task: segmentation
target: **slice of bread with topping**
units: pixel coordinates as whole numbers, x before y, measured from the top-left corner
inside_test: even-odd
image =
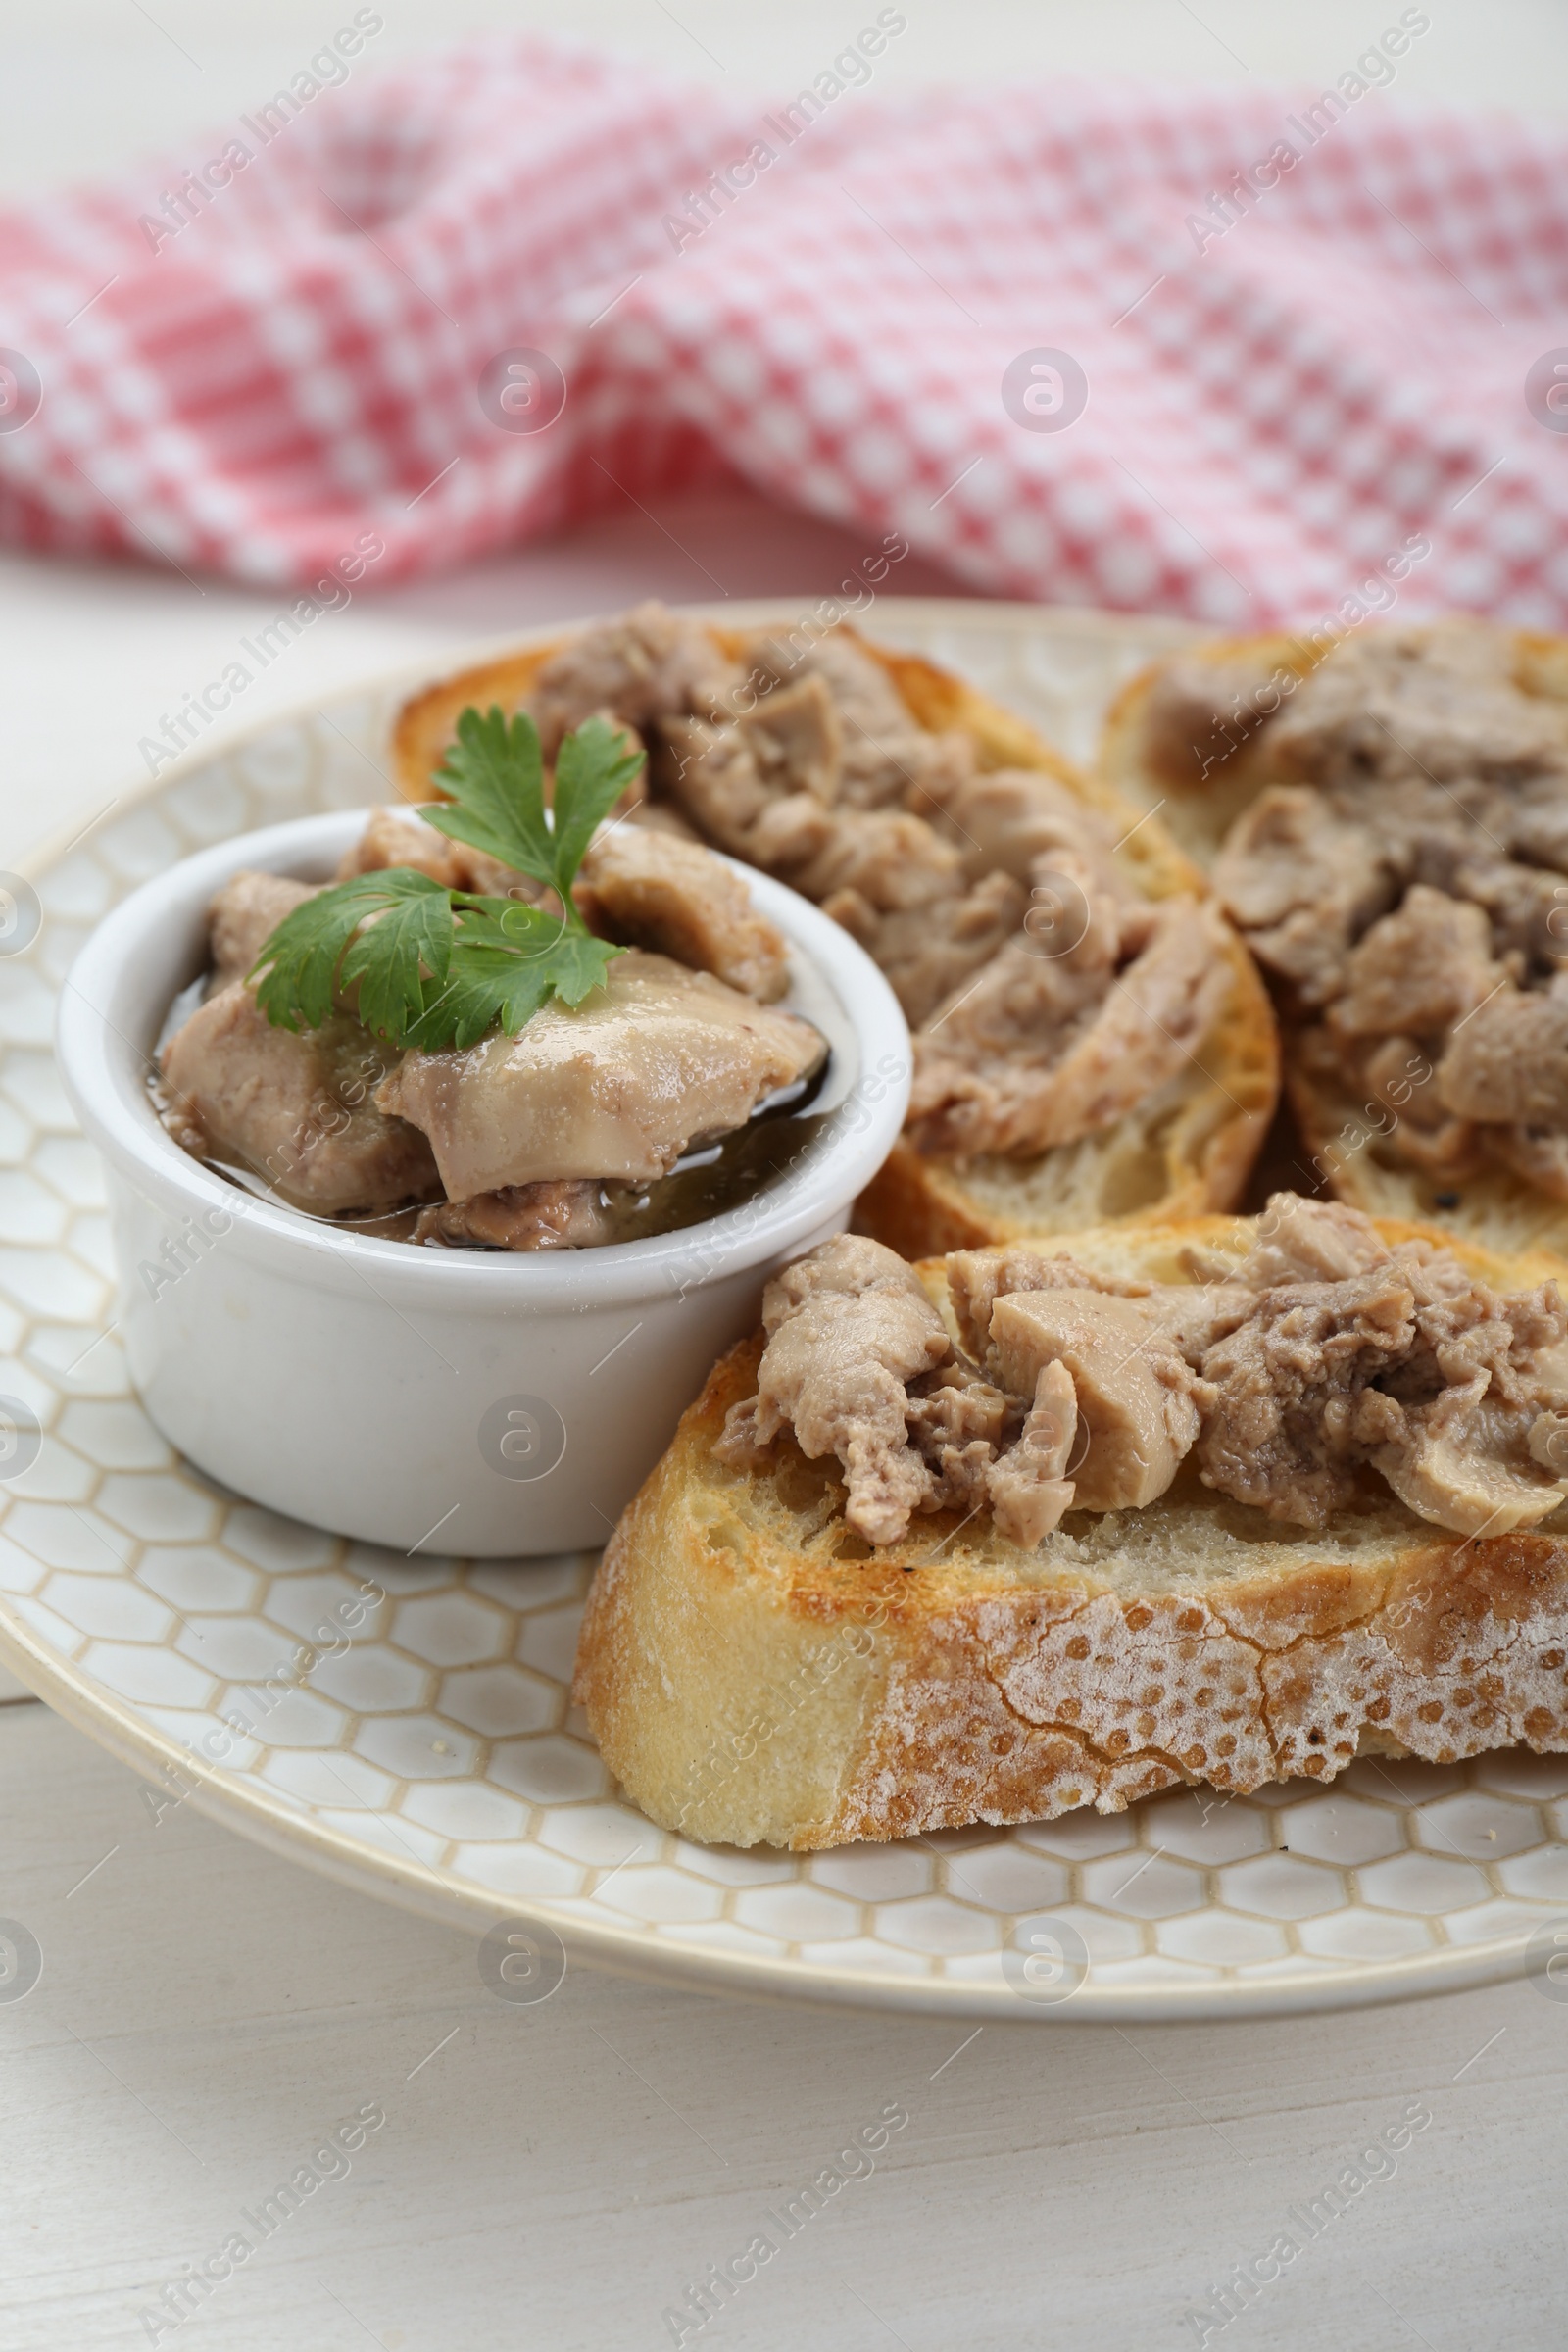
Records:
[[[1240,1198],[1272,1115],[1279,1089],[1278,1037],[1268,998],[1250,956],[1209,905],[1201,917],[1217,964],[1195,1034],[1170,1037],[1156,1084],[1081,1134],[1039,1151],[944,1150],[907,1132],[858,1205],[858,1223],[908,1256],[1141,1214],[1187,1215],[1232,1206]],[[1080,773],[1026,724],[931,662],[879,648],[841,623],[833,639],[872,661],[896,692],[908,725],[934,741],[965,738],[978,771],[1018,770],[1046,777],[1091,814],[1126,893],[1155,903],[1207,894],[1206,882],[1154,816],[1130,809],[1117,792]],[[392,746],[400,787],[412,801],[431,798],[434,774],[464,707],[496,703],[509,711],[543,695],[548,748],[551,663],[581,640],[559,640],[508,655],[430,687],[403,708]],[[693,822],[692,805],[668,781],[686,762],[660,740],[659,685],[689,694],[697,674],[675,650],[661,670],[658,659],[634,663],[621,716],[649,736],[651,804],[637,821]],[[717,664],[746,663],[766,632],[706,627]],[[1029,904],[1027,886],[998,874],[997,939]],[[858,891],[812,887],[784,864],[769,869],[853,916]],[[899,951],[909,960],[919,953],[920,908],[908,906]],[[1163,1037],[1157,1009],[1145,1010],[1128,996],[1131,1014],[1157,1043]],[[626,667],[612,661],[603,666],[607,704],[612,710]],[[932,839],[912,791],[898,821]],[[955,1059],[961,1093],[968,1048],[955,1026]],[[846,759],[863,741],[850,717],[845,729]],[[646,607],[628,618],[656,645]],[[955,988],[948,1009],[956,1015],[965,979]],[[978,923],[985,890],[970,893]],[[732,847],[709,827],[703,837]],[[937,846],[951,861],[952,839]],[[867,811],[892,808],[866,799]]]
[[[1213,875],[1223,903],[1264,966],[1280,1016],[1286,1092],[1303,1144],[1298,1176],[1376,1215],[1430,1220],[1495,1249],[1568,1249],[1568,1008],[1551,1012],[1568,950],[1568,639],[1461,619],[1396,628],[1375,622],[1341,642],[1281,634],[1197,644],[1153,664],[1126,685],[1106,717],[1098,764],[1104,782],[1140,809],[1155,809],[1185,852]],[[1461,1000],[1448,985],[1456,960],[1438,930],[1454,906],[1484,911],[1475,986]],[[1444,1054],[1473,1018],[1469,1059],[1487,1064],[1487,1083],[1449,1084]],[[1506,1024],[1519,1011],[1534,1024],[1523,1050],[1511,1054]],[[1374,990],[1355,983],[1381,955]],[[1423,990],[1423,959],[1441,983]]]
[[[1556,1418],[1496,1491],[1512,1501],[1469,1535],[1431,1517],[1477,1518],[1456,1488],[1371,1467],[1363,1446],[1315,1531],[1287,1486],[1272,1491],[1284,1517],[1238,1498],[1268,1450],[1225,1440],[1214,1396],[1225,1377],[1250,1410],[1246,1351],[1209,1349],[1191,1388],[1209,1419],[1163,1493],[1140,1507],[1067,1511],[1031,1546],[1006,1540],[987,1499],[953,1499],[898,1524],[867,1449],[841,1439],[850,1479],[797,1389],[792,1411],[821,1454],[810,1459],[788,1422],[769,1438],[757,1410],[761,1334],[724,1356],[606,1548],[582,1629],[574,1687],[612,1772],[654,1821],[697,1839],[811,1849],[973,1824],[1023,1822],[1090,1804],[1106,1813],[1181,1781],[1240,1791],[1297,1775],[1329,1780],[1361,1753],[1448,1760],[1522,1741],[1540,1752],[1568,1749],[1568,1514],[1553,1477],[1568,1441]],[[1067,1243],[1077,1281],[1102,1287],[1124,1315],[1149,1286],[1183,1286],[1206,1314],[1263,1279],[1273,1221],[1222,1217],[1084,1231]],[[1454,1301],[1487,1285],[1491,1306],[1549,1343],[1564,1319],[1547,1283],[1565,1269],[1548,1254],[1501,1256],[1411,1227],[1350,1219],[1383,1270]],[[975,1337],[975,1299],[1033,1278],[992,1251],[915,1269],[955,1350]],[[1418,1422],[1434,1376],[1415,1346],[1373,1397],[1376,1428]],[[942,1340],[921,1341],[919,1301],[898,1335],[883,1324],[877,1346],[915,1390]],[[1053,1379],[1068,1361],[1099,1448],[1106,1422],[1072,1347],[1058,1338]],[[1264,1296],[1289,1354],[1303,1299],[1276,1288]],[[1324,1412],[1314,1408],[1291,1437],[1308,1469],[1318,1468]],[[1068,1422],[1051,1471],[1089,1475]],[[1361,1303],[1361,1338],[1389,1329],[1386,1299]],[[1476,1328],[1470,1306],[1440,1306],[1433,1328]],[[768,1329],[787,1329],[786,1299],[770,1285]],[[887,1403],[861,1363],[855,1396]],[[1480,1442],[1498,1445],[1496,1422],[1475,1422]],[[1556,1361],[1539,1374],[1551,1401]],[[869,1542],[846,1511],[889,1540]],[[1314,1206],[1317,1224],[1350,1212]],[[1395,1475],[1427,1515],[1397,1497]]]

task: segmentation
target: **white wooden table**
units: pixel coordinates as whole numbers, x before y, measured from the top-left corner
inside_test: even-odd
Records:
[[[1414,2101],[1432,2121],[1211,2343],[1333,2351],[1557,2347],[1563,2339],[1568,2009],[1524,1984],[1360,2015],[1226,2028],[951,2027],[852,2013],[727,2004],[575,1971],[541,2008],[504,2006],[480,1984],[472,1942],[305,1875],[182,1809],[155,1825],[134,1780],[34,1702],[0,1708],[0,1809],[4,1908],[38,1936],[45,1974],[26,2001],[0,2009],[0,2341],[12,2352],[85,2352],[151,2341],[137,2316],[255,2217],[340,2119],[378,2107],[386,2122],[176,2328],[156,2336],[220,2352],[352,2352],[369,2337],[391,2352],[636,2351],[675,2340],[663,2316],[894,2102],[908,2114],[868,2177],[849,2182],[703,2332],[740,2352],[865,2352],[902,2344],[910,2352],[1132,2352],[1200,2340],[1191,2320],[1235,2264],[1256,2262]]]
[[[11,2352],[172,2343],[227,2352],[633,2351],[676,2340],[664,2317],[891,2103],[908,2113],[868,2177],[850,2182],[701,2332],[741,2352],[1129,2352],[1200,2341],[1309,2352],[1558,2347],[1568,2332],[1562,2175],[1568,2151],[1568,2008],[1524,1984],[1407,2007],[1289,2023],[1121,2031],[1047,2023],[971,2033],[870,2015],[730,2005],[574,1971],[539,2009],[503,2006],[480,1984],[472,1944],[278,1862],[183,1807],[156,1824],[134,1778],[0,1678],[0,1910],[38,1937],[45,1973],[27,2000],[0,2006],[0,2349]],[[269,601],[129,571],[40,565],[0,558],[0,865],[90,817],[136,778],[135,738]],[[0,187],[10,197],[197,128],[270,87],[340,20],[299,0],[57,0],[44,12],[0,4]],[[820,594],[857,550],[833,533],[717,497],[608,518],[565,543],[351,607],[261,681],[245,720],[467,635],[654,595]],[[1148,0],[919,7],[888,78],[1128,65],[1187,78],[1338,74],[1394,12]],[[715,0],[384,0],[387,55],[488,23],[539,23],[628,42],[672,71],[734,73],[768,87],[809,74],[869,13],[809,0],[789,11]],[[1529,0],[1437,10],[1407,86],[1450,96],[1564,105],[1568,18]],[[175,2328],[160,2296],[215,2257],[341,2120],[365,2108],[385,2122]],[[1300,2217],[1414,2101],[1432,2121],[1307,2243]],[[1290,2230],[1304,2250],[1225,2316],[1212,2291]],[[949,587],[910,561],[902,593]]]

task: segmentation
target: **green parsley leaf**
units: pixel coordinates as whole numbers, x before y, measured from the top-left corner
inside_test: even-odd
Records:
[[[553,993],[573,1006],[602,982],[611,959],[621,952],[537,907],[497,899],[467,899],[457,906],[458,931],[444,987],[426,987],[426,1012],[407,1041],[429,1051],[449,1043],[461,1051],[474,1044],[498,1021],[508,1035],[516,1035]]]
[[[555,993],[574,1008],[594,990],[604,985],[609,961],[625,951],[598,940],[584,929],[567,931],[551,956]]]
[[[517,1034],[553,992],[549,974],[542,966],[501,950],[473,944],[455,958],[443,987],[434,993],[422,1017],[412,1025],[403,1042],[413,1048],[435,1053],[452,1047],[461,1052],[476,1044],[499,1021],[508,1035]]]
[[[508,900],[446,890],[428,876],[407,867],[367,874],[313,896],[271,933],[248,977],[259,980],[258,1001],[272,1024],[294,1030],[319,1026],[333,1010],[337,994],[358,988],[357,1012],[365,1025],[396,1046],[434,1051],[472,1046],[496,1024],[514,1036],[553,994],[572,1007],[602,984],[617,949],[592,937],[571,897],[571,886],[595,829],[637,771],[644,755],[626,751],[626,736],[597,717],[564,738],[558,755],[553,812],[545,810],[540,741],[531,717],[467,709],[459,716],[457,739],[437,775],[453,800],[423,812],[433,826],[555,890],[561,912]]]
[[[449,837],[470,845],[541,882],[554,885],[557,880],[555,848],[544,807],[542,760],[538,733],[532,718],[521,712],[509,723],[498,706],[483,715],[471,706],[460,714],[456,737],[434,778],[451,796],[450,804],[422,810],[428,822]]]
[[[564,738],[558,754],[553,813],[553,834],[557,865],[556,888],[565,898],[595,830],[643,764],[645,754],[625,752],[626,736],[596,716]]]
[[[319,1026],[332,1014],[341,962],[343,987],[360,980],[361,1017],[368,1027],[397,1027],[393,1005],[409,1003],[408,971],[415,977],[414,1004],[419,1004],[418,964],[423,960],[437,979],[444,979],[451,946],[450,895],[427,875],[410,868],[393,868],[358,876],[300,904],[270,936],[247,978],[261,977],[257,1001],[272,1024],[293,1031]],[[380,916],[357,940],[355,935],[369,916]]]
[[[454,943],[450,896],[437,882],[411,869],[395,869],[412,884],[424,883],[424,889],[408,889],[350,941],[340,968],[340,987],[346,992],[359,981],[358,1018],[376,1035],[396,1041],[423,1011],[425,999],[421,973],[427,971],[437,988],[444,982]]]
[[[626,736],[596,716],[564,738],[557,758],[553,812],[545,815],[540,746],[533,720],[522,712],[509,723],[498,706],[483,715],[471,708],[459,717],[456,740],[434,777],[452,796],[449,804],[425,809],[426,820],[448,836],[480,849],[553,888],[568,907],[570,888],[594,831],[642,764],[645,755],[625,751]]]

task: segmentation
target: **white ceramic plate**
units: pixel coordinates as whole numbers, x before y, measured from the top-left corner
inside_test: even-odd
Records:
[[[0,964],[0,1384],[42,1424],[36,1460],[0,1465],[0,1655],[39,1693],[161,1789],[344,1882],[480,1931],[514,1914],[583,1959],[729,1991],[794,1995],[986,2018],[1152,2019],[1286,2012],[1415,1995],[1524,1973],[1531,1935],[1568,1908],[1568,1760],[1506,1752],[1454,1768],[1360,1763],[1328,1789],[1298,1783],[1243,1800],[1176,1790],[1110,1820],[1087,1812],[1009,1832],[970,1831],[806,1857],[697,1847],[647,1823],[611,1786],[566,1690],[591,1556],[511,1567],[379,1553],[285,1521],[214,1488],[172,1455],[138,1408],[118,1345],[97,1161],[72,1125],[49,1056],[54,998],[87,927],[139,879],[208,842],[288,817],[391,796],[378,779],[390,712],[432,666],[193,757],[124,801],[87,841],[35,866],[42,930]],[[886,600],[869,618],[873,631],[951,664],[1082,757],[1108,694],[1149,656],[1192,634],[1180,624],[983,603]],[[368,1583],[374,1600],[336,1656],[300,1647]],[[190,1753],[231,1714],[251,1722],[220,1768],[192,1768]]]

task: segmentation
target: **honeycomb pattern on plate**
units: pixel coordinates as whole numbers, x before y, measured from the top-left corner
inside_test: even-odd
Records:
[[[36,876],[45,921],[29,951],[0,961],[0,1387],[37,1415],[44,1439],[32,1466],[0,1486],[0,1612],[50,1652],[88,1706],[113,1700],[175,1749],[194,1749],[223,1722],[240,1727],[209,1799],[248,1787],[347,1867],[369,1855],[424,1865],[479,1918],[521,1904],[713,1969],[737,1954],[868,1988],[920,1979],[950,1985],[955,2006],[1006,1983],[1002,1956],[1025,1921],[1045,1915],[1077,1931],[1095,1986],[1123,1986],[1150,2016],[1179,1987],[1378,1977],[1446,1948],[1516,1942],[1568,1902],[1568,1760],[1506,1752],[1451,1768],[1362,1761],[1329,1788],[1299,1782],[1244,1799],[1179,1789],[1111,1819],[1086,1813],[1007,1832],[978,1830],[807,1857],[696,1846],[646,1822],[611,1785],[566,1689],[591,1557],[511,1565],[402,1558],[288,1522],[217,1489],[172,1454],[136,1404],[119,1344],[99,1164],[74,1128],[48,1052],[54,1000],[86,928],[145,874],[234,831],[376,798],[390,696],[362,698],[266,731],[158,786]],[[1083,746],[1094,708],[1168,632],[1106,622],[903,606],[887,626]]]

